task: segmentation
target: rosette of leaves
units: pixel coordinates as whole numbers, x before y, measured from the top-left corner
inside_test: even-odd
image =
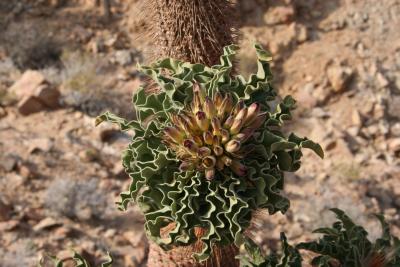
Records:
[[[48,256],[53,262],[54,263],[54,267],[63,267],[66,262],[68,266],[70,266],[70,262],[73,261],[75,267],[91,267],[91,266],[85,258],[81,255],[75,251],[73,251],[73,255],[71,258],[63,259],[62,260],[57,258],[57,257],[52,256]],[[107,259],[101,263],[100,267],[112,267],[113,261],[113,259],[109,253],[107,253]],[[42,267],[44,259],[42,259],[40,264],[39,262],[39,267]]]
[[[250,239],[246,239],[244,243],[244,249],[246,250],[246,254],[239,257],[242,267],[302,267],[302,258],[298,250],[289,244],[288,245],[287,239],[284,233],[281,233],[281,255],[273,254],[266,256],[263,255],[260,248]]]
[[[289,200],[281,194],[284,183],[284,171],[295,171],[299,169],[302,155],[301,148],[310,148],[323,158],[323,152],[320,146],[310,140],[291,134],[287,137],[282,133],[281,128],[285,120],[290,120],[296,102],[289,96],[280,101],[271,85],[270,55],[258,45],[255,46],[258,58],[258,72],[245,79],[241,76],[232,76],[232,65],[237,47],[233,45],[225,47],[220,64],[210,67],[200,64],[193,64],[169,58],[157,62],[149,66],[139,66],[140,71],[151,78],[159,88],[158,93],[149,93],[145,86],[140,88],[133,97],[133,101],[137,119],[133,121],[128,121],[107,112],[97,118],[97,123],[107,121],[119,124],[122,130],[134,130],[135,134],[123,157],[123,164],[132,181],[128,191],[121,193],[121,200],[118,204],[121,209],[126,209],[129,202],[133,201],[138,204],[145,216],[145,227],[148,237],[165,249],[193,244],[197,239],[194,228],[202,228],[206,233],[200,237],[203,245],[201,251],[193,256],[198,260],[203,262],[210,256],[213,246],[225,246],[233,243],[239,247],[243,242],[243,232],[249,226],[253,211],[260,209],[266,209],[272,214],[279,211],[285,213],[289,206]],[[166,234],[161,230],[172,223],[175,227]],[[222,107],[220,103],[229,97],[229,107]],[[206,102],[213,105],[214,113],[207,111]],[[246,109],[246,114],[238,115],[242,109]],[[227,123],[229,116],[234,116],[233,121]],[[218,122],[213,122],[213,118],[218,118]]]
[[[335,222],[331,228],[321,228],[313,231],[323,235],[321,239],[317,241],[301,243],[296,248],[303,249],[311,251],[318,254],[311,262],[312,266],[327,267],[395,267],[400,266],[400,240],[391,235],[389,226],[382,215],[375,215],[382,226],[382,236],[373,243],[369,240],[367,231],[361,226],[356,224],[340,209],[332,209],[339,221]]]

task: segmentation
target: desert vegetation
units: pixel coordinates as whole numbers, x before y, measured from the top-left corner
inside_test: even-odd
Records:
[[[195,0],[145,1],[38,1],[25,0],[0,3],[0,85],[0,266],[241,266],[394,267],[400,265],[399,218],[399,92],[399,3],[395,1],[305,1],[299,0],[199,1]]]

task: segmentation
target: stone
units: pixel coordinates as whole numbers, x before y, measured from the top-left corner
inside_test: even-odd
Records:
[[[362,127],[363,123],[363,122],[360,112],[358,110],[354,109],[352,113],[352,122],[353,126]]]
[[[384,88],[388,86],[389,85],[389,81],[386,78],[382,73],[378,72],[376,76],[376,81],[379,88]]]
[[[6,221],[10,219],[11,218],[11,214],[12,210],[11,206],[5,203],[0,199],[0,222],[2,221]]]
[[[400,122],[396,122],[398,123],[394,123],[390,128],[390,132],[391,136],[398,137],[400,137]]]
[[[392,96],[388,101],[388,110],[387,108],[388,115],[394,118],[396,118],[398,119],[400,115],[400,96]]]
[[[139,246],[143,244],[145,239],[146,239],[145,235],[143,231],[138,232],[132,231],[127,231],[123,233],[123,237],[134,247],[135,247]]]
[[[55,108],[59,107],[59,100],[61,93],[56,89],[51,87],[41,72],[29,70],[23,74],[21,78],[10,87],[8,91],[12,94],[16,95],[20,99],[17,106],[19,112],[23,115],[29,115],[33,113],[41,111],[47,108]]]
[[[295,13],[294,7],[292,6],[279,6],[275,7],[271,7],[268,11],[264,16],[264,22],[268,25],[284,24],[289,23],[293,20]]]
[[[41,111],[45,109],[45,107],[36,97],[32,96],[25,96],[19,101],[17,106],[19,113],[25,116]]]
[[[131,64],[133,61],[133,60],[132,56],[131,51],[127,50],[116,50],[114,54],[113,59],[112,61],[122,66],[126,66]]]
[[[6,109],[0,106],[0,119],[7,116],[8,113],[7,113]]]
[[[389,151],[390,151],[396,154],[400,154],[400,138],[392,138],[388,140],[387,141],[388,147]]]
[[[10,172],[14,170],[17,165],[18,161],[19,161],[19,157],[15,155],[11,154],[7,155],[3,157],[0,157],[0,168],[7,172]]]
[[[19,224],[19,220],[7,220],[9,221],[0,222],[0,233],[2,233],[6,231],[11,231],[17,228]]]
[[[351,68],[342,66],[332,66],[327,69],[327,76],[330,83],[334,91],[337,93],[344,91],[351,80],[353,76],[354,72]]]
[[[61,95],[59,91],[57,89],[45,84],[39,86],[34,90],[33,94],[39,101],[43,103],[46,107],[54,109],[59,107],[60,105],[59,100]]]
[[[44,76],[40,72],[31,70],[27,70],[22,76],[22,77],[11,86],[8,91],[14,94],[19,97],[21,97],[25,95],[28,95],[34,91],[37,87],[46,82],[46,80]]]
[[[48,152],[53,148],[54,144],[54,142],[49,138],[34,138],[36,139],[31,139],[29,143],[29,150],[28,148],[29,153],[35,153],[39,151],[47,153]]]
[[[39,232],[44,230],[48,230],[49,229],[58,227],[62,225],[62,223],[58,222],[54,219],[50,217],[47,217],[36,224],[33,228],[33,229],[35,232]]]
[[[308,35],[309,37],[308,31],[306,26],[302,25],[296,25],[297,38],[297,42],[300,43],[302,43],[308,40]]]

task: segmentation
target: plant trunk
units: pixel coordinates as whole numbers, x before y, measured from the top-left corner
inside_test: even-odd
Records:
[[[200,263],[196,262],[192,257],[194,253],[202,251],[202,242],[200,240],[193,244],[194,245],[176,247],[169,251],[165,251],[155,243],[150,242],[150,245],[148,259],[148,267],[177,267],[175,266],[184,267],[201,267],[205,266],[216,267],[235,267],[239,266],[239,261],[234,258],[238,253],[238,248],[233,245],[222,247],[215,246],[213,249],[213,254],[207,261]],[[175,224],[171,224],[163,229],[162,235],[165,235],[174,228]],[[196,228],[195,232],[198,239],[205,233],[204,229]]]
[[[236,10],[231,0],[145,0],[144,14],[150,21],[151,32],[154,37],[156,48],[153,56],[157,59],[169,57],[193,63],[201,63],[210,66],[219,64],[219,60],[225,46],[236,43],[237,35],[234,25]],[[238,253],[238,248],[233,245],[225,247],[214,246],[212,257],[203,263],[197,263],[192,257],[194,253],[201,251],[202,245],[200,238],[205,233],[205,229],[197,228],[196,231],[199,241],[189,246],[176,247],[169,251],[165,251],[157,245],[151,242],[148,258],[148,267],[173,267],[177,266],[184,267],[194,266],[198,267],[205,266],[221,267],[225,266],[234,267],[239,266],[239,262],[234,258]],[[148,88],[148,93],[157,93],[157,88]],[[164,230],[164,234],[173,229],[173,223]]]
[[[170,57],[194,63],[200,63],[211,66],[219,63],[219,58],[223,51],[224,46],[236,43],[237,35],[234,23],[236,21],[236,9],[231,0],[146,0],[145,12],[146,18],[150,20],[151,31],[157,48],[154,56],[158,57],[157,59],[164,57]]]

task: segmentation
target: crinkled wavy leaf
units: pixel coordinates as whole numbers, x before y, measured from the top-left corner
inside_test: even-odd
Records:
[[[400,245],[399,240],[391,235],[389,227],[382,215],[376,215],[382,226],[382,237],[377,239],[374,244],[367,238],[368,234],[366,230],[361,226],[357,225],[340,209],[332,209],[339,221],[335,222],[331,228],[321,228],[314,231],[323,235],[321,239],[317,241],[301,243],[296,247],[299,249],[305,249],[321,255],[316,257],[312,260],[312,264],[316,266],[324,266],[328,267],[332,261],[340,262],[340,266],[347,267],[383,266],[388,267],[400,266]]]
[[[48,256],[54,263],[54,267],[63,267],[65,262],[71,260],[71,259],[75,262],[75,267],[91,267],[85,258],[75,251],[73,251],[73,256],[70,258],[65,260],[61,260],[54,256]],[[113,259],[111,255],[107,251],[107,259],[101,263],[100,267],[112,267],[113,261]],[[43,263],[39,263],[39,267],[43,267]]]
[[[270,103],[277,100],[277,95],[271,85],[272,76],[270,69],[271,56],[257,44],[256,51],[258,58],[258,71],[247,79],[241,76],[232,76],[232,66],[237,47],[232,45],[224,48],[224,53],[221,57],[220,64],[210,67],[199,64],[193,64],[169,58],[157,62],[149,66],[139,66],[139,70],[150,77],[160,88],[158,94],[148,94],[144,87],[140,88],[133,97],[133,102],[137,121],[128,121],[106,112],[98,118],[97,123],[108,121],[118,124],[122,130],[135,130],[135,135],[123,155],[123,164],[132,181],[128,191],[122,192],[119,207],[124,210],[131,201],[137,202],[145,217],[145,228],[148,236],[165,249],[169,249],[174,246],[191,244],[196,240],[194,228],[199,227],[206,229],[205,235],[201,237],[203,244],[203,251],[193,256],[200,261],[206,260],[210,255],[214,245],[224,245],[235,243],[238,247],[243,241],[243,232],[248,226],[254,210],[262,208],[267,209],[272,214],[279,211],[283,213],[289,208],[289,200],[281,194],[284,183],[284,171],[296,171],[300,166],[301,148],[310,148],[323,158],[322,147],[305,138],[300,138],[294,135],[287,137],[279,130],[285,120],[291,119],[291,111],[295,106],[295,101],[290,97],[286,97],[272,110]],[[171,124],[168,114],[181,112],[192,100],[194,84],[198,85],[211,97],[217,92],[232,94],[235,101],[242,100],[248,105],[257,101],[261,106],[262,111],[267,113],[267,120],[261,128],[261,134],[251,141],[256,149],[244,160],[248,171],[247,177],[239,177],[233,174],[227,174],[223,179],[205,180],[201,173],[190,171],[182,173],[179,169],[179,162],[171,150],[162,143],[161,136],[164,128]],[[174,222],[175,228],[166,235],[161,236],[161,229]]]
[[[246,255],[242,255],[239,257],[242,267],[302,267],[302,258],[298,250],[292,246],[288,244],[287,239],[284,233],[281,233],[281,255],[274,254],[264,257],[261,251],[253,241],[249,239],[246,239],[244,246],[247,253]]]

